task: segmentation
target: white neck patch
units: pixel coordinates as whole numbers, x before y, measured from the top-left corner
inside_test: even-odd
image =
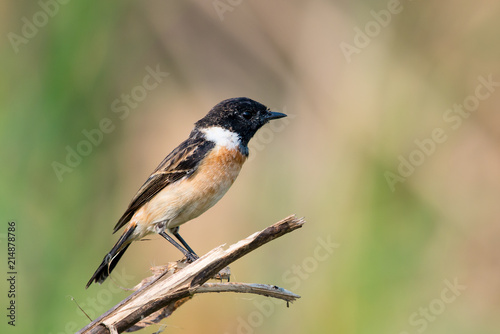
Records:
[[[210,127],[199,130],[204,133],[207,140],[214,142],[218,145],[226,147],[228,149],[235,149],[239,148],[241,143],[240,138],[238,134],[229,130],[219,127]]]

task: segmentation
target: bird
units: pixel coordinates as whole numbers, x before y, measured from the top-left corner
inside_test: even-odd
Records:
[[[260,128],[270,121],[286,117],[284,113],[273,111],[261,103],[246,97],[238,97],[224,100],[217,104],[202,118],[196,122],[188,138],[167,155],[139,189],[114,227],[113,234],[125,227],[119,239],[112,248],[104,257],[101,263],[86,285],[86,290],[93,282],[102,284],[110,274],[132,242],[143,239],[146,235],[157,233],[182,252],[188,262],[195,262],[199,257],[179,234],[179,226],[199,216],[217,203],[225,194],[234,182],[249,154],[248,142]],[[176,242],[169,234],[173,235],[180,243]]]

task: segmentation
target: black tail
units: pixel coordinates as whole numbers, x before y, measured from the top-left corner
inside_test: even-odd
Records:
[[[126,250],[130,245],[130,240],[128,240],[135,228],[135,226],[131,226],[133,227],[128,228],[113,247],[110,252],[106,255],[96,271],[88,282],[85,288],[87,288],[94,282],[99,284],[103,283],[115,267],[122,256]]]

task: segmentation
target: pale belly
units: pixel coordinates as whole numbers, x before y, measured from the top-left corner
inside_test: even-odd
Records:
[[[237,151],[230,151],[224,148],[219,148],[219,154],[210,154],[191,177],[169,185],[155,196],[152,200],[147,203],[132,217],[131,222],[137,224],[134,234],[137,239],[151,233],[158,232],[157,223],[164,222],[166,228],[173,228],[199,216],[218,202],[232,185],[239,173],[246,157]]]

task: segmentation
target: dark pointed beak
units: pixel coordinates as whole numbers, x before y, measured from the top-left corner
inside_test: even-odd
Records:
[[[281,118],[288,116],[286,114],[278,112],[269,112],[266,116],[267,121]]]

